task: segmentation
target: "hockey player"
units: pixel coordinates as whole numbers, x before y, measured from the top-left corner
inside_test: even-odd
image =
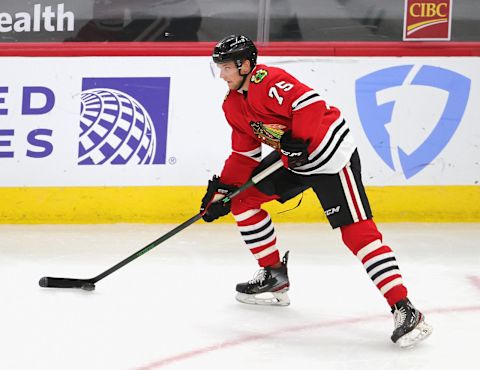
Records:
[[[257,48],[248,37],[240,35],[232,35],[221,40],[215,47],[212,56],[223,80],[228,84],[229,90],[223,104],[224,115],[232,129],[231,143],[232,152],[226,160],[220,177],[215,176],[209,181],[207,191],[202,201],[201,209],[204,221],[211,222],[232,212],[243,240],[261,267],[254,279],[236,285],[237,300],[244,303],[278,305],[288,305],[289,279],[287,269],[288,251],[281,261],[277,247],[275,231],[269,214],[260,207],[263,203],[273,200],[283,202],[310,188],[316,193],[332,228],[340,228],[343,242],[360,261],[373,282],[388,303],[394,316],[394,329],[391,339],[402,347],[411,347],[431,334],[432,329],[424,320],[424,315],[409,302],[400,270],[391,248],[382,242],[382,235],[376,227],[361,178],[360,160],[352,134],[339,109],[328,105],[320,94],[282,69],[265,65],[257,65]],[[284,167],[234,198],[228,203],[218,202],[226,193],[244,183],[252,176],[279,159],[283,161]],[[276,150],[261,160],[261,143],[269,145]]]

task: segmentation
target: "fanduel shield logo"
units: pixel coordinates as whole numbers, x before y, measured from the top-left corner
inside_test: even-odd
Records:
[[[461,121],[468,101],[471,81],[461,74],[439,67],[424,65],[417,70],[413,65],[404,65],[381,69],[356,80],[356,100],[358,113],[364,130],[374,150],[391,169],[395,170],[394,157],[397,158],[402,171],[407,179],[421,171],[438,156],[451,139]],[[408,122],[399,114],[394,112],[408,113]],[[427,128],[433,116],[436,120]]]
[[[81,128],[79,143],[78,161],[79,165],[126,164],[164,164],[166,155],[166,139],[168,118],[169,78],[84,78],[82,84],[80,124]]]

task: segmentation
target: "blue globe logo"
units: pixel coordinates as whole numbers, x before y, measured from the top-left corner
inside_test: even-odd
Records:
[[[79,159],[78,164],[83,165],[120,164],[149,164],[153,163],[156,147],[156,138],[154,125],[148,112],[136,99],[121,91],[105,88],[97,88],[83,91],[81,95],[81,109],[80,122],[81,130],[79,144]]]

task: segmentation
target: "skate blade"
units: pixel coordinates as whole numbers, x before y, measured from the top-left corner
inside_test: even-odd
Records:
[[[275,292],[269,293],[251,294],[237,293],[236,300],[242,303],[255,305],[276,306],[287,306],[291,303],[287,293],[286,292]]]
[[[414,347],[418,343],[430,336],[433,331],[433,328],[422,320],[413,330],[405,335],[398,339],[397,343],[401,348],[408,349]]]

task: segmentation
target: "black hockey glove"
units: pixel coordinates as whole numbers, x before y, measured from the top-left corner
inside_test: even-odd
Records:
[[[281,153],[288,157],[288,167],[292,169],[304,165],[308,160],[308,156],[309,154],[307,150],[309,142],[301,139],[296,139],[292,137],[291,129],[283,134],[280,140],[280,147]]]
[[[225,203],[219,200],[229,193],[236,190],[237,186],[222,184],[218,176],[213,176],[212,180],[209,180],[207,190],[205,196],[203,197],[200,209],[200,212],[203,213],[202,217],[204,221],[211,222],[219,218],[228,214],[231,209],[231,205],[229,201]]]

